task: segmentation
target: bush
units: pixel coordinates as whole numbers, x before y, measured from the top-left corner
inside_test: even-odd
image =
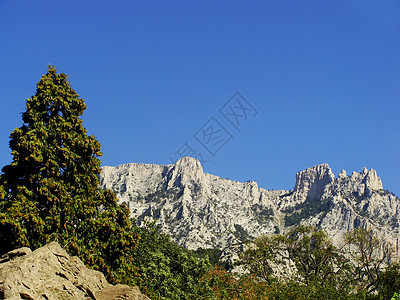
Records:
[[[211,268],[208,258],[198,258],[195,253],[184,248],[178,245],[171,240],[169,236],[160,232],[160,228],[153,223],[146,223],[145,227],[135,227],[135,233],[141,237],[140,243],[133,253],[136,259],[136,265],[141,275],[142,281],[139,285],[148,295],[155,299],[195,299],[194,292],[201,277],[208,272]]]

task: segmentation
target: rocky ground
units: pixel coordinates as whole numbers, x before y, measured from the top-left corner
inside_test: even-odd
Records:
[[[79,299],[86,300],[90,299],[103,300],[121,299],[130,300],[143,300],[150,299],[140,293],[139,288],[123,285],[114,285],[109,284],[102,273],[87,268],[78,257],[70,257],[64,249],[58,244],[53,242],[32,252],[29,248],[23,248],[17,249],[6,254],[0,259],[0,299],[12,300],[21,299],[28,299],[37,300],[41,299],[54,300],[60,299],[69,300],[67,299],[75,300]]]

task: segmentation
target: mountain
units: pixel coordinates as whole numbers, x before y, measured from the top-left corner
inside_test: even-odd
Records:
[[[131,211],[131,215],[141,224],[145,219],[156,219],[164,232],[168,234],[181,245],[189,249],[206,248],[231,249],[262,234],[267,234],[283,232],[292,226],[303,225],[314,225],[326,231],[336,244],[340,244],[343,234],[348,231],[360,227],[371,229],[383,240],[392,244],[397,257],[399,253],[399,233],[400,199],[393,194],[383,189],[382,183],[375,170],[363,168],[361,172],[354,172],[349,176],[343,169],[336,178],[328,164],[317,165],[297,173],[294,190],[267,190],[259,187],[255,181],[239,182],[221,178],[204,172],[199,161],[189,157],[183,157],[174,164],[162,165],[131,163],[114,167],[104,166],[100,175],[101,187],[113,190],[121,203],[125,203]]]

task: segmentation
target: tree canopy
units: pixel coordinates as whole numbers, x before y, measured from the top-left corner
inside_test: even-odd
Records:
[[[73,255],[79,255],[88,265],[93,266],[109,275],[109,279],[118,278],[118,271],[133,263],[128,253],[137,246],[137,236],[131,229],[128,208],[118,205],[115,195],[109,190],[100,190],[98,175],[100,171],[100,144],[93,135],[88,135],[81,118],[86,107],[85,103],[71,87],[66,74],[58,74],[55,67],[49,66],[47,74],[43,75],[37,86],[36,94],[26,101],[26,110],[22,115],[23,125],[12,132],[10,136],[10,146],[13,158],[12,163],[4,167],[0,182],[0,222],[0,252],[3,253],[17,247],[26,246],[35,249],[50,241],[56,240]]]
[[[296,293],[303,296],[294,298],[317,299],[383,299],[387,299],[400,289],[400,265],[391,259],[391,246],[378,238],[373,231],[362,228],[357,228],[345,234],[341,246],[336,248],[325,232],[313,226],[294,227],[284,234],[275,234],[267,236],[261,236],[248,244],[247,248],[240,255],[240,264],[252,274],[268,283],[269,287],[279,285],[278,292],[282,295],[285,288],[292,296]],[[288,273],[288,269],[292,271]]]

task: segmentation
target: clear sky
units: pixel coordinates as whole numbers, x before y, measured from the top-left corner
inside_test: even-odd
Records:
[[[25,100],[35,94],[36,85],[51,63],[70,76],[70,83],[87,105],[83,120],[88,132],[96,136],[102,144],[102,165],[115,165],[132,162],[163,164],[171,163],[184,149],[205,160],[204,171],[221,177],[239,181],[256,180],[260,187],[271,189],[291,189],[294,185],[296,172],[320,163],[328,163],[336,175],[343,168],[349,173],[367,167],[376,169],[386,188],[400,196],[400,100],[400,0],[373,1],[363,0],[312,1],[308,0],[234,1],[197,0],[191,1],[47,1],[0,0],[0,166],[10,163],[9,134],[13,129],[22,125],[21,114],[25,109]]]

